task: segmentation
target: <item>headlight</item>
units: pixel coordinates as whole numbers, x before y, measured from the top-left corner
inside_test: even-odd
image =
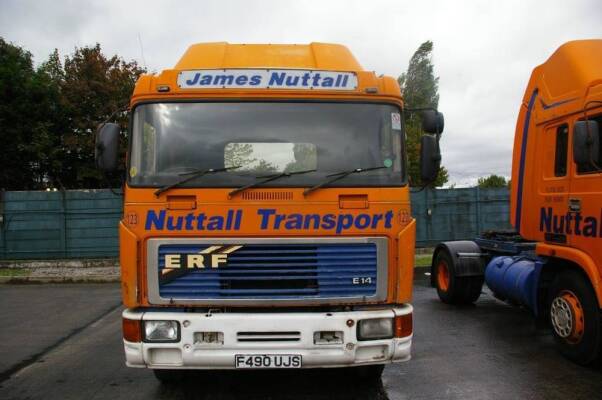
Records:
[[[150,342],[175,342],[179,341],[179,325],[177,321],[154,321],[150,320],[148,321],[144,321],[145,341]]]
[[[358,340],[364,340],[387,339],[393,337],[393,318],[378,318],[376,319],[368,319],[359,321],[357,327],[357,332]]]

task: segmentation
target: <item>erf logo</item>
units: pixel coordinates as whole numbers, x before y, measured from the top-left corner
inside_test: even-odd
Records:
[[[227,263],[228,255],[244,246],[235,245],[231,246],[211,246],[197,253],[189,254],[165,254],[165,267],[162,271],[162,274],[166,274],[174,270],[183,269],[192,269],[197,268],[201,269],[208,268],[218,268],[222,265]]]

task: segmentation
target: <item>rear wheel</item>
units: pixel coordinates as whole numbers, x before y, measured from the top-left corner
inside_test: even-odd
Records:
[[[461,305],[474,303],[480,295],[483,283],[483,276],[473,276],[461,277],[455,276],[455,267],[451,255],[445,250],[440,250],[435,256],[433,262],[435,277],[434,281],[436,286],[438,295],[443,303]]]
[[[548,302],[548,310],[554,338],[559,350],[564,356],[577,363],[583,365],[591,364],[599,358],[602,335],[600,311],[595,293],[586,278],[576,271],[564,271],[555,278],[550,288]]]

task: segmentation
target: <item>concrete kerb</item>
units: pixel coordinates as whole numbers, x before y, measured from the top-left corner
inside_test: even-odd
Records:
[[[45,260],[0,260],[0,268],[19,269],[31,269],[54,268],[97,268],[120,267],[117,258],[103,258],[101,259],[67,259]]]
[[[118,259],[79,259],[57,260],[12,260],[0,261],[0,283],[20,284],[25,283],[85,283],[118,282],[120,279],[120,271]]]

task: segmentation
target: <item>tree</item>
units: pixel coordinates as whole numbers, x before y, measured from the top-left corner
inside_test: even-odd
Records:
[[[231,167],[238,166],[243,170],[257,159],[253,158],[252,159],[253,149],[252,143],[231,143],[226,146],[224,150],[224,165],[227,167]]]
[[[295,143],[293,147],[294,161],[288,163],[283,171],[288,172],[295,172],[308,170],[317,168],[317,152],[315,146],[311,144],[305,143]]]
[[[492,174],[487,177],[482,177],[478,178],[477,186],[480,188],[496,188],[507,187],[509,184],[503,176],[499,176],[494,174]]]
[[[42,189],[49,186],[64,188],[94,188],[118,185],[121,180],[116,177],[109,184],[95,168],[94,157],[95,131],[98,125],[127,104],[137,78],[144,70],[138,67],[136,62],[126,62],[118,56],[107,57],[102,53],[99,43],[92,47],[76,48],[73,54],[65,58],[62,64],[57,50],[35,70],[30,52],[0,39],[0,121],[0,130],[3,140],[3,150],[0,154],[0,188],[16,190],[31,189]],[[125,113],[118,113],[117,118],[126,133],[127,126]],[[122,152],[125,156],[125,140],[122,140]]]
[[[253,143],[233,143],[227,145],[224,152],[224,165],[227,167],[239,166],[238,171],[252,171],[255,173],[269,173],[277,171],[277,167],[265,159],[254,157],[255,153]]]
[[[127,62],[116,55],[108,57],[102,53],[100,44],[90,47],[76,48],[73,55],[65,57],[63,68],[59,85],[60,89],[60,104],[67,118],[65,129],[55,133],[61,136],[61,143],[63,151],[62,158],[61,179],[63,184],[71,188],[87,188],[106,187],[107,183],[96,169],[94,161],[94,149],[95,131],[99,123],[108,119],[118,111],[124,109],[127,105],[137,79],[145,70],[139,67],[135,61]],[[123,135],[121,154],[125,155],[125,144],[127,136],[127,114],[119,111],[115,116],[117,122],[121,124]],[[115,180],[109,184],[116,185],[119,180]]]
[[[433,44],[430,40],[420,45],[410,60],[407,72],[403,73],[398,80],[404,99],[404,104],[409,108],[421,108],[428,107],[437,108],[439,99],[438,88],[439,78],[434,76],[431,56],[433,49]],[[405,112],[404,119],[407,138],[406,147],[408,158],[408,173],[411,185],[416,186],[420,185],[420,169],[419,165],[420,143],[420,138],[422,134],[420,114]],[[432,185],[441,186],[445,184],[449,178],[447,170],[442,165],[436,180]]]
[[[0,188],[10,190],[33,189],[43,184],[45,174],[39,159],[39,152],[50,127],[48,120],[52,114],[52,92],[46,75],[34,69],[31,54],[27,51],[0,38],[0,111],[0,131],[2,139],[2,150],[0,154]]]

